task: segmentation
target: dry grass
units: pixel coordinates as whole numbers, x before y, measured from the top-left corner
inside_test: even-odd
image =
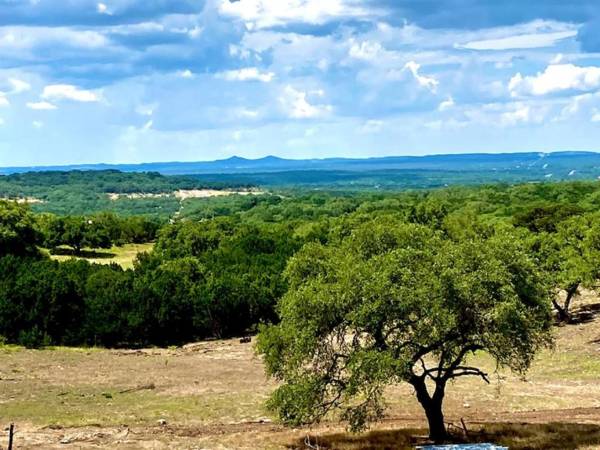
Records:
[[[265,378],[262,365],[250,345],[229,340],[199,343],[182,348],[133,350],[75,349],[57,348],[41,350],[28,350],[17,347],[0,347],[0,425],[15,422],[17,426],[17,448],[65,448],[61,440],[71,441],[80,448],[132,448],[281,449],[298,448],[308,432],[319,437],[320,445],[334,449],[397,449],[412,445],[425,433],[423,414],[409,387],[399,386],[388,389],[388,418],[366,435],[350,435],[343,432],[343,424],[332,421],[311,429],[290,430],[270,422],[262,404],[275,385]],[[591,322],[557,328],[557,349],[541,353],[525,381],[505,371],[495,375],[490,386],[475,378],[459,380],[449,387],[445,405],[446,419],[457,424],[463,417],[472,432],[483,426],[484,431],[471,439],[499,442],[517,449],[600,448],[600,319]],[[492,372],[495,367],[482,354],[476,361]],[[585,297],[582,303],[587,305],[597,299]],[[168,425],[158,426],[158,419],[165,419]],[[0,434],[0,447],[5,442]]]
[[[133,263],[138,253],[147,252],[151,251],[154,244],[152,243],[147,243],[143,244],[126,244],[122,246],[115,246],[110,249],[84,249],[84,257],[80,257],[69,255],[50,255],[51,258],[61,261],[64,261],[73,258],[85,259],[91,263],[102,264],[110,264],[115,263],[120,265],[125,269],[133,267]]]

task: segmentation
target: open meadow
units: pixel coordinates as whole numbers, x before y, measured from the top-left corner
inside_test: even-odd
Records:
[[[54,347],[31,351],[14,345],[0,348],[0,422],[3,427],[14,421],[17,431],[15,444],[17,449],[101,448],[144,449],[271,449],[308,448],[365,450],[409,448],[426,435],[424,415],[408,384],[391,387],[386,394],[388,409],[385,419],[373,426],[370,433],[359,435],[345,433],[343,425],[333,418],[311,428],[287,428],[277,424],[264,408],[264,402],[276,384],[266,379],[261,359],[254,354],[253,345],[232,339],[211,341],[170,348],[151,348],[136,350]],[[574,316],[580,322],[555,328],[556,344],[554,349],[541,352],[524,380],[508,372],[494,373],[494,366],[485,356],[478,356],[478,365],[490,372],[490,385],[475,377],[461,378],[449,386],[445,404],[446,420],[461,428],[460,418],[464,419],[471,440],[486,440],[509,445],[511,449],[600,449],[600,322],[598,298],[587,292],[577,303]],[[7,442],[4,431],[0,438],[0,446]],[[304,446],[308,434],[311,447]]]
[[[118,264],[124,269],[128,269],[133,267],[133,263],[138,254],[151,251],[153,247],[154,243],[134,244],[132,243],[119,246],[114,246],[109,249],[92,249],[88,250],[84,249],[81,256],[77,256],[69,254],[49,254],[52,259],[60,261],[66,261],[72,258],[88,260],[88,262],[98,264]]]

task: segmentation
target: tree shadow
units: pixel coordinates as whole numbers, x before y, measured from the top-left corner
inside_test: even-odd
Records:
[[[600,303],[596,303],[592,304],[587,304],[581,306],[571,313],[571,317],[568,324],[582,324],[591,322],[597,318],[600,314]]]
[[[456,433],[454,443],[490,443],[508,447],[512,450],[573,450],[594,445],[600,445],[600,425],[564,423],[532,424],[495,423],[475,426],[469,431],[467,436]],[[413,449],[418,445],[424,445],[428,443],[426,437],[427,433],[426,429],[400,429],[396,430],[379,430],[361,434],[339,433],[310,436],[299,440],[287,448],[296,450],[396,450]]]
[[[50,250],[51,255],[66,256],[72,256],[81,258],[92,259],[110,259],[116,257],[116,254],[107,251],[87,250],[81,250],[78,254],[74,249],[62,247],[58,247]]]

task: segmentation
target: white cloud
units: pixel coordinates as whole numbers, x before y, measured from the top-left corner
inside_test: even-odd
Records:
[[[179,76],[182,78],[190,79],[194,77],[194,74],[188,69],[187,69],[177,72],[178,76]]]
[[[17,94],[28,91],[31,89],[31,85],[28,83],[22,80],[14,78],[9,78],[8,81],[11,84],[12,88],[11,93],[16,94]]]
[[[452,97],[450,96],[445,100],[443,101],[439,104],[438,109],[440,111],[444,111],[451,108],[455,105],[455,103]]]
[[[531,105],[518,102],[511,106],[511,110],[506,111],[500,115],[500,124],[504,126],[512,126],[522,124],[527,124],[531,123],[535,124],[539,124],[543,122],[548,111],[548,109],[544,107],[534,107]]]
[[[106,4],[102,3],[97,3],[96,9],[99,14],[105,14],[110,15],[112,14],[109,10]]]
[[[460,106],[456,107],[456,113],[451,117],[458,117],[460,122],[478,127],[497,127],[501,128],[522,125],[539,125],[544,124],[546,120],[552,113],[556,112],[554,102],[534,100],[530,100],[527,102],[520,101],[509,103],[502,102],[492,103],[488,103],[480,105]]]
[[[26,106],[31,109],[36,110],[53,110],[58,108],[53,104],[46,101],[41,101],[39,102],[30,102],[26,103]]]
[[[142,130],[142,131],[146,131],[151,129],[153,125],[153,119],[149,120],[143,125]]]
[[[4,123],[5,123],[3,118],[0,118],[0,126],[4,125]]]
[[[599,111],[596,109],[594,109],[593,114],[590,120],[595,123],[600,122],[600,111]]]
[[[501,115],[501,120],[503,124],[508,125],[514,125],[520,123],[526,123],[530,121],[531,113],[531,108],[525,105],[519,107],[513,111],[506,112]]]
[[[512,77],[509,83],[508,88],[513,97],[530,95],[539,96],[555,92],[569,90],[588,91],[600,87],[600,67],[590,66],[586,67],[582,67],[571,64],[557,64],[555,65],[549,65],[544,72],[540,72],[534,76],[528,76],[524,77],[519,73]]]
[[[383,50],[383,48],[379,42],[364,41],[360,43],[353,43],[349,50],[349,56],[358,59],[371,61],[377,59]]]
[[[198,26],[194,26],[194,27],[187,31],[188,36],[193,39],[194,39],[200,36],[204,30],[203,28]]]
[[[0,107],[5,107],[10,106],[10,103],[8,99],[5,94],[6,93],[0,92]]]
[[[251,55],[250,51],[248,49],[244,49],[239,46],[233,44],[229,44],[229,55],[232,56],[238,57],[241,59],[248,59]]]
[[[81,89],[73,85],[61,84],[57,84],[55,85],[49,85],[45,87],[42,94],[42,98],[46,100],[70,100],[80,102],[97,102],[101,100],[99,94],[93,91]]]
[[[560,102],[563,106],[558,116],[553,119],[555,122],[567,120],[577,117],[580,120],[589,117],[589,114],[594,110],[593,106],[598,104],[598,100],[600,100],[600,92],[598,93],[587,93],[573,96],[567,99],[566,103]]]
[[[259,111],[245,108],[239,108],[234,110],[232,115],[237,118],[254,119],[256,119],[259,115]]]
[[[472,50],[498,50],[521,49],[540,48],[553,46],[559,41],[574,37],[578,34],[577,30],[560,31],[543,33],[522,34],[493,39],[488,39],[469,42],[455,47]]]
[[[39,129],[43,127],[44,123],[40,121],[33,121],[32,124],[34,128]]]
[[[314,24],[320,24],[337,17],[360,17],[374,14],[359,6],[359,2],[350,0],[246,0],[240,1],[220,0],[219,8],[220,14],[236,18],[246,23],[247,29],[265,28],[293,22],[302,22]]]
[[[224,79],[228,81],[254,81],[269,82],[273,80],[276,75],[272,72],[261,72],[255,67],[249,67],[236,70],[232,70],[221,72],[216,75],[218,79],[219,78]]]
[[[307,98],[307,93],[302,91],[297,90],[289,85],[285,87],[283,94],[279,99],[287,115],[292,118],[312,118],[324,116],[331,112],[332,108],[331,105],[314,105],[310,103]]]
[[[410,61],[405,64],[404,69],[410,71],[413,76],[420,86],[426,88],[432,92],[436,92],[437,87],[439,83],[435,78],[422,75],[419,74],[420,65],[414,61]]]
[[[58,50],[66,47],[71,48],[94,49],[107,47],[110,43],[109,38],[99,31],[75,29],[64,27],[20,26],[0,27],[0,50],[8,50],[10,55],[16,50],[31,50],[52,48],[54,45]]]

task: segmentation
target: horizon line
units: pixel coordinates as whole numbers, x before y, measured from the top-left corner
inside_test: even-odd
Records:
[[[41,165],[28,165],[0,166],[0,170],[23,169],[41,169],[40,171],[62,168],[76,168],[105,166],[109,167],[126,166],[138,166],[163,164],[172,165],[178,164],[211,163],[224,162],[237,159],[247,161],[255,162],[270,158],[285,161],[293,161],[297,162],[308,161],[316,161],[339,160],[353,161],[386,159],[397,158],[416,158],[441,157],[487,155],[491,156],[498,155],[513,155],[538,154],[542,157],[546,155],[555,154],[600,154],[600,151],[590,150],[556,150],[552,151],[518,151],[496,152],[476,152],[454,153],[435,153],[420,155],[395,155],[360,157],[353,157],[335,156],[319,158],[300,158],[282,157],[271,154],[255,158],[248,158],[236,155],[221,159],[207,160],[190,160],[186,161],[180,160],[137,162],[110,163],[102,162],[78,163],[64,163]]]

